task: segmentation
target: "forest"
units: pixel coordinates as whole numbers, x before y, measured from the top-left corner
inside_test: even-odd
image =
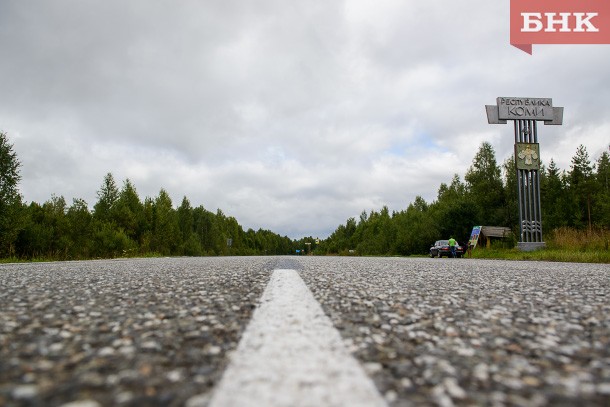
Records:
[[[418,196],[405,210],[390,212],[386,205],[379,210],[363,211],[358,220],[350,218],[327,238],[319,242],[310,236],[296,241],[264,229],[245,231],[235,218],[224,214],[220,209],[213,213],[202,206],[193,207],[185,195],[179,206],[175,206],[167,192],[162,188],[157,197],[141,199],[133,183],[127,178],[119,188],[111,172],[105,176],[97,193],[98,199],[91,210],[84,200],[75,198],[69,206],[63,196],[52,196],[44,203],[25,203],[19,191],[21,164],[6,134],[0,131],[0,258],[31,260],[62,260],[150,256],[259,255],[278,255],[293,254],[300,250],[316,254],[401,255],[418,255],[427,253],[431,243],[451,235],[462,242],[467,240],[473,225],[508,226],[518,234],[517,184],[513,157],[498,165],[492,145],[486,142],[482,143],[463,179],[456,173],[449,184],[443,183],[439,186],[436,200],[429,202]],[[576,151],[569,170],[560,170],[552,160],[540,170],[543,230],[548,231],[566,227],[581,230],[608,229],[610,225],[610,155],[604,151],[596,161],[591,160],[585,147],[581,144]]]
[[[401,255],[426,254],[434,241],[452,236],[460,242],[467,242],[473,226],[509,226],[513,232],[513,240],[507,243],[515,245],[519,232],[517,185],[514,157],[509,157],[500,165],[497,161],[494,149],[486,141],[481,145],[463,179],[456,173],[449,184],[443,183],[439,186],[436,200],[429,202],[418,196],[405,210],[391,212],[385,206],[379,210],[363,211],[358,219],[350,218],[316,248],[316,254]],[[610,227],[610,157],[607,151],[603,152],[597,160],[592,162],[585,146],[580,145],[572,158],[570,170],[560,170],[552,159],[540,169],[541,197],[543,232],[547,235],[557,230],[569,229],[607,232]]]
[[[18,189],[20,163],[5,133],[0,134],[0,258],[60,260],[147,256],[257,255],[294,254],[296,242],[267,230],[244,230],[234,217],[226,216],[220,209],[215,212],[209,211],[202,206],[192,207],[186,196],[176,208],[166,190],[161,189],[157,197],[141,200],[133,183],[127,178],[119,189],[112,173],[106,175],[97,193],[98,199],[91,210],[83,199],[74,199],[70,206],[62,196],[53,196],[44,203],[23,203]]]

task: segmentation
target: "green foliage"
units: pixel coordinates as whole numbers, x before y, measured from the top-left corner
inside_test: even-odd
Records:
[[[92,216],[88,209],[87,203],[81,199],[74,199],[71,207],[67,209],[66,217],[68,225],[68,237],[71,243],[68,254],[69,258],[80,259],[86,259],[91,257],[93,252],[94,221]]]
[[[72,259],[107,258],[129,256],[171,256],[289,254],[294,253],[299,243],[264,229],[244,231],[235,218],[225,215],[219,208],[214,214],[201,206],[193,208],[186,196],[176,209],[167,191],[162,188],[156,198],[147,197],[141,201],[134,185],[127,178],[120,191],[111,172],[106,174],[97,193],[98,200],[90,211],[86,202],[76,198],[68,209],[64,198],[54,196],[42,205],[33,202],[26,206],[22,204],[17,188],[19,180],[19,161],[4,133],[0,133],[0,230],[0,258],[57,260]]]
[[[141,243],[143,233],[146,227],[145,223],[144,206],[140,201],[135,186],[127,179],[113,204],[109,220],[113,221],[117,228],[122,230],[130,239],[139,244]]]
[[[435,240],[448,239],[450,235],[465,244],[474,225],[506,226],[518,232],[518,218],[517,185],[514,157],[508,158],[500,168],[497,164],[494,151],[489,143],[483,142],[465,176],[465,184],[456,173],[449,184],[441,183],[436,201],[429,203],[419,196],[405,210],[393,213],[390,218],[386,207],[379,213],[373,210],[368,214],[363,211],[358,222],[351,217],[345,225],[341,225],[319,246],[318,253],[348,254],[352,248],[360,255],[425,255]],[[610,229],[610,157],[605,151],[596,163],[597,170],[592,166],[585,148],[581,145],[572,161],[572,170],[568,173],[560,171],[552,159],[547,169],[541,169],[541,194],[544,230],[548,231],[565,226],[580,228],[588,226],[590,217],[592,226],[606,230]],[[506,248],[492,248],[487,255],[497,249],[506,255]],[[595,258],[604,258],[596,255],[591,255]]]
[[[406,211],[398,212],[394,217],[396,223],[397,239],[395,246],[395,254],[408,255],[414,253],[424,253],[428,251],[430,242],[436,240],[439,234],[438,227],[433,222],[433,213],[435,209],[430,207],[422,198],[418,196],[413,204],[410,204]]]
[[[156,198],[147,197],[141,201],[134,185],[127,178],[119,191],[112,173],[107,173],[97,194],[98,198],[91,212],[85,200],[75,199],[69,208],[64,198],[55,196],[41,205],[34,202],[24,206],[18,188],[20,163],[4,133],[0,133],[0,258],[21,259],[80,259],[131,256],[269,255],[294,254],[297,249],[320,254],[369,255],[425,255],[434,241],[452,236],[460,242],[466,242],[474,225],[506,226],[518,231],[517,219],[516,182],[513,157],[507,159],[500,168],[497,164],[494,150],[488,142],[482,144],[464,178],[464,183],[456,173],[449,184],[441,183],[436,201],[429,203],[419,196],[403,210],[391,213],[386,205],[378,211],[362,212],[358,219],[350,218],[322,242],[310,237],[294,241],[264,229],[244,231],[235,218],[226,215],[219,209],[214,213],[201,206],[193,207],[186,196],[176,209],[167,191],[162,188]],[[587,235],[578,237],[589,244],[576,250],[586,254],[579,261],[607,259],[610,224],[610,155],[605,151],[593,165],[585,147],[579,146],[569,172],[561,171],[552,159],[548,167],[541,170],[541,188],[544,231],[587,229]],[[552,243],[560,241],[561,232],[554,232],[546,255],[559,259],[575,242],[563,246]],[[477,250],[477,256],[494,256],[496,252],[520,258],[534,258],[542,254],[518,254],[492,246],[491,250]],[[591,243],[595,229],[606,233],[597,246]]]
[[[123,230],[113,227],[112,223],[105,222],[98,224],[94,235],[95,257],[108,258],[112,258],[124,256],[130,256],[137,248],[136,243],[127,236]]]
[[[590,228],[592,224],[591,210],[595,192],[596,186],[592,165],[585,147],[581,144],[572,160],[571,170],[569,174],[569,188],[572,196],[575,200],[577,212],[574,220],[575,226],[580,227],[588,226]]]
[[[515,233],[518,229],[518,195],[516,191],[518,190],[517,184],[518,184],[516,171],[515,168],[515,164],[514,155],[512,155],[504,161],[502,171],[503,169],[504,193],[504,203],[503,220],[501,224],[512,229]]]
[[[171,199],[165,190],[161,189],[159,196],[155,199],[153,209],[152,237],[151,246],[152,250],[163,254],[168,255],[176,251],[178,246],[179,232],[179,227],[177,215],[173,209]]]
[[[357,243],[355,248],[357,252],[372,255],[387,255],[392,253],[393,244],[396,239],[396,230],[390,217],[388,208],[385,205],[379,213],[372,211],[368,216],[366,222],[362,222],[357,226],[355,231],[351,237],[352,243]],[[350,228],[349,223],[346,228]]]
[[[23,226],[16,240],[13,259],[34,259],[55,260],[126,257],[141,256],[173,256],[293,254],[299,243],[266,230],[244,232],[235,218],[226,216],[220,209],[215,214],[202,207],[193,208],[185,196],[179,208],[174,208],[169,194],[163,188],[155,199],[147,198],[141,203],[134,185],[127,179],[119,192],[112,176],[109,172],[104,178],[93,212],[89,211],[87,202],[76,198],[68,209],[64,197],[53,197],[42,205],[34,202],[21,208],[24,218]]]
[[[41,206],[36,203],[31,203],[28,207],[24,208],[26,221],[24,226],[19,235],[16,246],[16,250],[18,254],[26,257],[46,257],[67,258],[73,247],[73,242],[71,236],[70,220],[75,221],[77,216],[73,211],[68,218],[65,199],[62,197],[51,196],[53,197]]]
[[[119,192],[117,188],[112,174],[108,173],[104,178],[101,188],[97,193],[98,197],[98,201],[94,207],[94,215],[96,219],[105,222],[110,221],[113,217],[113,212],[114,206],[119,196]]]
[[[571,218],[574,213],[574,203],[571,196],[565,193],[568,187],[567,177],[565,173],[561,173],[552,159],[546,171],[542,171],[541,182],[541,198],[544,205],[542,205],[542,217],[544,230],[548,230],[572,224]]]
[[[610,154],[607,152],[603,152],[596,164],[597,172],[595,177],[596,185],[593,198],[592,209],[593,213],[592,214],[593,222],[598,226],[603,226],[610,227]]]
[[[496,161],[495,152],[490,143],[484,142],[475,156],[472,164],[466,173],[465,178],[469,192],[473,196],[475,205],[477,210],[477,217],[479,224],[490,225],[499,225],[505,223],[505,218],[503,215],[505,204],[504,186],[501,177],[501,170]]]
[[[0,132],[0,257],[5,256],[12,256],[14,253],[14,244],[23,222],[21,196],[18,189],[18,184],[21,179],[19,169],[21,165],[16,154],[13,150],[13,145],[9,143],[8,137],[4,132]]]

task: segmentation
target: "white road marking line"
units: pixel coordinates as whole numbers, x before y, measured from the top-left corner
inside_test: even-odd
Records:
[[[278,269],[274,271],[270,281],[263,294],[260,305],[255,311],[236,350],[231,357],[231,361],[212,397],[209,407],[233,407],[256,406],[274,407],[285,406],[383,406],[387,404],[361,366],[346,349],[338,332],[295,270]]]

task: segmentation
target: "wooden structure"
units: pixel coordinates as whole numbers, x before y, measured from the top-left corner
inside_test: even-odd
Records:
[[[501,240],[503,241],[513,235],[511,229],[507,227],[491,226],[482,226],[480,231],[479,240],[479,244],[485,245],[486,248],[490,248],[492,240]]]

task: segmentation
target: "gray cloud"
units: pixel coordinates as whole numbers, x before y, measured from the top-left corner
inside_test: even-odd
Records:
[[[347,218],[387,204],[392,211],[405,208],[418,194],[432,201],[441,182],[449,182],[455,172],[463,175],[482,141],[491,141],[500,162],[512,153],[511,126],[488,126],[483,106],[494,103],[497,96],[553,97],[556,104],[566,107],[564,126],[541,128],[542,159],[553,159],[566,170],[579,143],[585,144],[594,160],[608,145],[609,62],[604,52],[608,46],[535,46],[532,57],[508,45],[508,8],[504,3],[473,0],[450,3],[439,0],[420,2],[350,0],[342,2],[265,0],[253,3],[238,1],[40,1],[26,2],[11,0],[0,3],[0,90],[0,128],[9,134],[23,163],[21,189],[26,200],[43,202],[53,194],[86,199],[92,206],[104,174],[111,171],[118,180],[131,179],[142,196],[155,196],[161,188],[167,189],[177,205],[185,194],[193,204],[234,215],[245,227],[266,228],[295,237],[306,235],[326,236]]]

